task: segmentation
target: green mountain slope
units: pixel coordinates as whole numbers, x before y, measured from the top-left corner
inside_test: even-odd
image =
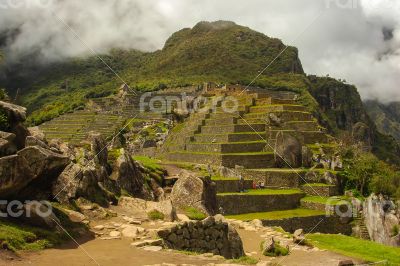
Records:
[[[163,49],[150,53],[145,53],[133,50],[127,51],[115,50],[106,55],[101,55],[105,62],[113,68],[124,81],[120,79],[96,57],[70,59],[66,62],[38,67],[37,63],[28,58],[12,66],[7,66],[0,78],[0,87],[8,88],[10,96],[14,98],[16,89],[21,88],[18,103],[28,108],[30,124],[39,124],[78,107],[83,106],[88,98],[102,97],[114,93],[123,82],[138,90],[146,91],[169,87],[182,86],[212,81],[218,83],[238,83],[246,85],[263,69],[279,55],[279,56],[256,81],[254,85],[282,90],[290,90],[300,93],[300,100],[332,134],[338,135],[343,131],[350,131],[355,123],[362,122],[370,128],[375,152],[383,159],[396,160],[400,159],[398,145],[391,139],[378,132],[375,125],[365,111],[356,87],[331,78],[305,75],[295,47],[289,47],[280,55],[285,46],[279,39],[272,38],[232,22],[219,21],[215,22],[201,22],[190,29],[183,29],[175,33],[167,40]]]
[[[378,129],[381,133],[390,135],[394,137],[398,141],[400,141],[400,102],[394,102],[387,104],[382,104],[377,101],[369,100],[364,103],[366,110],[371,118],[375,123]]]
[[[101,56],[119,75],[130,87],[142,90],[152,90],[168,86],[176,86],[209,81],[224,83],[249,82],[286,47],[279,39],[274,39],[245,27],[237,25],[232,22],[219,21],[214,23],[200,22],[191,29],[184,29],[173,34],[167,41],[163,49],[152,53],[143,53],[136,51],[113,51],[108,55]],[[83,104],[85,97],[94,97],[113,93],[124,82],[119,79],[96,57],[82,59],[76,59],[42,68],[38,71],[32,71],[24,62],[8,70],[7,79],[1,83],[9,89],[22,88],[22,96],[19,100],[20,104],[27,106],[29,112],[33,112],[34,123],[39,123]],[[298,55],[297,48],[289,47],[264,74],[265,76],[273,74],[290,72],[302,74],[303,70]]]

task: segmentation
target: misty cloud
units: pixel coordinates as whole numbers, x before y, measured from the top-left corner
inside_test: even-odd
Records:
[[[75,36],[64,22],[71,27],[87,46],[99,53],[104,53],[113,48],[138,49],[144,51],[153,51],[162,47],[166,39],[174,32],[185,27],[191,27],[201,20],[231,20],[271,36],[281,38],[286,44],[298,46],[305,71],[310,74],[327,75],[344,79],[357,86],[364,99],[378,98],[382,101],[400,100],[398,89],[400,82],[400,2],[395,0],[348,0],[351,8],[344,8],[345,0],[296,0],[251,0],[245,1],[233,0],[205,0],[201,1],[187,0],[35,0],[19,1],[32,3],[14,8],[4,8],[8,1],[14,2],[18,0],[0,0],[0,33],[13,30],[13,37],[7,38],[6,49],[9,61],[33,52],[37,53],[42,61],[54,61],[70,57],[90,55],[91,51]],[[38,3],[48,3],[44,6],[38,6]]]

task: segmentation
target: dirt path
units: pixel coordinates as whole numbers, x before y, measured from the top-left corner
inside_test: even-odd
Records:
[[[51,249],[35,253],[23,253],[22,260],[12,259],[0,260],[0,265],[10,265],[21,266],[26,265],[49,266],[60,265],[77,266],[102,265],[106,266],[127,265],[151,265],[163,263],[169,263],[175,265],[185,264],[198,265],[204,265],[212,263],[227,263],[222,260],[217,260],[200,256],[192,256],[166,250],[160,251],[149,251],[129,246],[132,241],[123,239],[117,240],[104,240],[96,239],[85,242],[83,238],[81,241],[81,248],[77,248],[76,244],[71,242],[56,249]],[[262,256],[259,250],[259,244],[262,240],[258,232],[248,232],[244,230],[238,230],[244,243],[246,253],[248,253],[264,262],[274,262],[280,265],[295,266],[301,265],[324,266],[337,266],[339,261],[349,258],[327,251],[306,250],[293,250],[289,256],[278,258],[269,258]]]
[[[132,240],[124,239],[103,240],[99,238],[82,238],[78,240],[80,247],[72,241],[56,248],[33,253],[22,253],[21,258],[17,258],[11,254],[4,252],[0,254],[0,265],[11,265],[20,266],[24,265],[51,266],[82,266],[98,265],[107,266],[132,265],[136,266],[145,265],[159,265],[162,263],[168,263],[168,265],[216,265],[229,262],[218,257],[208,257],[201,255],[187,255],[180,252],[168,250],[154,251],[148,251],[142,248],[138,248],[131,246]],[[249,226],[245,223],[244,225],[239,222],[233,225],[237,228],[243,242],[246,254],[260,260],[260,265],[265,266],[269,262],[278,263],[270,265],[279,265],[296,266],[300,265],[325,266],[337,266],[339,261],[349,259],[349,258],[330,252],[304,247],[297,247],[283,234],[275,231],[271,228]],[[277,258],[272,258],[263,256],[260,251],[260,244],[264,239],[273,237],[281,242],[281,244],[290,246],[291,252],[289,256]],[[93,222],[92,227],[101,224],[120,223],[123,221],[120,215],[111,219],[101,221]],[[161,227],[162,223],[147,222],[140,225],[144,228],[148,229]]]

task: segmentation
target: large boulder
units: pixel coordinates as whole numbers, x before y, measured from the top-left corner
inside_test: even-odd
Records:
[[[17,148],[15,142],[16,138],[15,134],[11,133],[5,132],[0,131],[0,157],[11,155],[16,153],[17,152]]]
[[[60,220],[57,217],[53,212],[51,204],[47,202],[30,201],[23,205],[23,214],[21,215],[21,219],[30,224],[36,226],[43,228],[52,229],[57,229],[61,224]]]
[[[217,209],[216,198],[216,188],[215,183],[211,182],[210,178],[201,178],[196,176],[191,172],[185,170],[181,172],[178,180],[173,187],[171,194],[171,199],[175,207],[182,210],[188,207],[193,207],[203,212],[211,215],[216,213]]]
[[[135,163],[131,156],[124,151],[124,149],[120,149],[120,155],[115,162],[113,167],[113,171],[110,177],[110,179],[115,181],[119,184],[120,188],[124,190],[132,195],[137,196],[142,194],[144,182],[144,177],[139,168]]]
[[[302,162],[302,146],[300,142],[294,137],[288,134],[281,131],[276,135],[275,154],[275,163],[277,167],[287,167],[288,165],[293,168],[297,168],[301,166]]]
[[[8,196],[19,197],[36,198],[36,192],[43,190],[44,194],[48,192],[47,188],[51,183],[63,170],[69,162],[68,158],[64,156],[43,148],[36,146],[32,147],[28,147],[21,150],[15,155],[7,156],[0,159],[0,195],[4,197],[10,197]],[[27,186],[34,181],[35,185],[28,189]]]
[[[108,154],[107,143],[101,134],[94,132],[90,132],[88,136],[88,140],[90,141],[91,146],[92,158],[96,164],[98,164],[103,166],[108,167]]]
[[[30,168],[36,176],[38,178],[44,177],[45,178],[53,177],[57,177],[64,169],[69,163],[69,158],[63,155],[59,154],[47,149],[37,146],[32,146],[20,150],[17,154],[25,159],[29,164]]]
[[[2,101],[0,101],[0,108],[1,108],[6,111],[9,118],[11,122],[22,122],[26,120],[26,108],[6,102]]]
[[[391,201],[375,195],[372,195],[366,199],[363,206],[363,215],[365,220],[365,224],[368,230],[369,235],[372,240],[379,243],[392,246],[400,246],[400,234],[398,233],[398,229],[400,226],[400,218],[399,220],[400,213],[397,213],[395,204]],[[397,231],[397,236],[393,233]]]
[[[26,108],[6,102],[0,101],[0,110],[4,112],[6,115],[8,119],[9,129],[5,131],[7,131],[15,134],[16,136],[15,142],[18,149],[21,149],[25,147],[25,140],[26,138],[29,134],[29,132],[23,124],[26,118]]]
[[[106,190],[102,184],[107,181],[108,177],[106,169],[102,167],[90,165],[85,166],[78,164],[70,163],[58,177],[52,187],[52,194],[59,202],[67,204],[72,200],[82,197],[97,203],[103,206],[107,206],[109,201],[115,201],[114,195],[110,192]]]
[[[148,213],[155,210],[160,212],[164,214],[164,219],[170,221],[175,221],[177,218],[176,211],[171,201],[172,200],[166,200],[157,202],[151,201],[147,201],[142,199],[129,197],[120,197],[118,204],[120,207],[131,213],[135,215],[135,217],[140,217],[147,218]]]
[[[0,158],[0,197],[5,198],[13,194],[17,194],[20,190],[26,186],[33,180],[37,177],[29,166],[29,164],[24,157],[17,155],[12,155]]]

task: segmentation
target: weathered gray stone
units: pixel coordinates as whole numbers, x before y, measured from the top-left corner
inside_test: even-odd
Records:
[[[26,147],[37,146],[38,146],[45,149],[50,149],[48,145],[42,141],[38,139],[35,137],[31,136],[27,136],[26,138],[25,145]]]
[[[339,262],[338,265],[339,266],[351,266],[355,265],[353,261],[351,260],[343,260]]]
[[[110,177],[110,178],[118,183],[120,187],[132,195],[139,195],[142,193],[144,181],[144,177],[135,164],[131,156],[124,151],[124,149],[120,149],[121,154],[117,159],[113,167],[113,172]]]
[[[121,235],[122,234],[118,231],[111,231],[109,234],[110,237],[120,237]]]
[[[5,132],[0,131],[0,157],[11,155],[16,153],[17,152],[17,148],[15,144],[15,138],[16,138],[15,134],[11,133]]]
[[[372,195],[366,199],[363,205],[363,213],[365,224],[368,230],[369,235],[372,240],[379,243],[392,246],[400,246],[400,239],[399,235],[393,237],[393,228],[399,227],[400,223],[400,213],[398,209],[397,211],[393,201],[387,200],[382,197],[374,195]]]
[[[69,161],[68,157],[58,154],[46,149],[36,146],[34,147],[28,147],[21,150],[16,154],[22,157],[28,162],[30,167],[34,174],[38,177],[43,177],[56,176],[62,172],[64,168],[68,165]]]
[[[276,135],[275,156],[275,162],[277,167],[286,167],[289,165],[293,168],[301,167],[301,159],[302,147],[299,141],[294,137],[281,131]]]
[[[141,213],[142,215],[147,216],[147,213],[153,210],[156,210],[164,214],[165,219],[169,221],[173,221],[176,220],[176,213],[175,209],[170,200],[166,200],[158,202],[147,201],[142,199],[127,197],[120,197],[118,205],[124,208],[126,208],[137,213]]]
[[[26,222],[32,225],[44,228],[52,229],[56,229],[61,224],[59,220],[55,215],[52,210],[51,204],[49,203],[44,204],[44,203],[36,201],[31,201],[23,205],[23,210],[24,214],[20,218]]]
[[[184,209],[188,207],[193,207],[205,213],[210,214],[214,214],[217,208],[216,203],[215,188],[216,190],[215,184],[210,180],[206,178],[200,178],[196,176],[192,173],[188,171],[182,171],[178,180],[175,184],[172,190],[171,195],[171,199],[174,206],[178,209]]]
[[[307,244],[305,242],[305,238],[304,234],[303,229],[297,229],[293,234],[293,242],[296,244],[303,245]]]
[[[215,217],[209,217],[204,220],[196,222],[185,222],[169,228],[162,229],[158,231],[158,236],[165,240],[165,244],[170,248],[175,249],[184,249],[202,253],[212,252],[215,254],[220,254],[227,258],[238,258],[244,254],[242,241],[235,229],[224,222],[215,223]],[[224,223],[224,227],[220,225]]]
[[[64,212],[66,212],[69,218],[72,222],[79,223],[84,222],[82,221],[86,220],[86,216],[79,212],[77,212],[72,210],[68,210],[64,209]]]
[[[45,136],[44,132],[37,126],[33,127],[29,127],[28,129],[30,136],[31,136],[43,142],[45,142],[46,139]]]
[[[8,114],[9,119],[13,121],[20,122],[22,122],[26,120],[26,108],[6,102],[2,101],[0,101],[0,108],[4,109]]]
[[[0,195],[5,196],[14,195],[18,195],[18,197],[35,198],[36,193],[41,190],[44,190],[42,192],[47,193],[48,188],[47,187],[61,172],[69,162],[68,158],[59,154],[54,153],[46,149],[36,146],[34,147],[28,147],[21,150],[15,155],[4,157],[0,159]],[[34,180],[38,180],[39,183],[34,187],[20,191],[23,189]]]

